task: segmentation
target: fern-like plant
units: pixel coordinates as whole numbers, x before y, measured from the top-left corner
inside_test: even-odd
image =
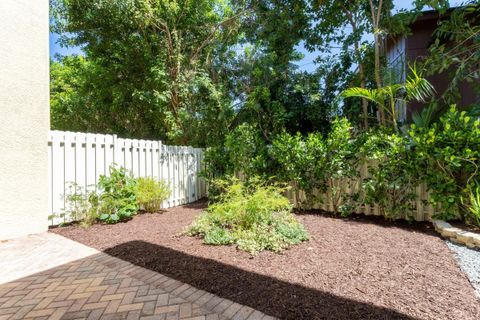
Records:
[[[469,211],[466,218],[467,222],[478,227],[480,227],[480,186],[477,186],[475,189],[470,191],[470,203],[468,209]]]
[[[254,176],[247,184],[234,179],[229,180],[233,183],[226,187],[225,192],[217,198],[217,202],[210,204],[206,212],[196,218],[186,231],[186,235],[203,237],[204,243],[212,245],[236,245],[242,250],[255,254],[264,250],[279,252],[308,239],[307,231],[300,222],[298,222],[292,212],[292,206],[287,198],[283,194],[287,189],[278,185],[270,185]]]
[[[438,117],[438,105],[435,103],[431,103],[430,105],[424,108],[419,112],[415,111],[412,116],[412,121],[414,125],[418,128],[426,128],[430,126]]]

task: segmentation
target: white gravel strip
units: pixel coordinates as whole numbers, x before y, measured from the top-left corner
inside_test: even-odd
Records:
[[[480,298],[480,250],[471,249],[461,245],[459,245],[449,241],[445,241],[447,245],[454,254],[455,257],[460,266],[461,270],[466,274],[472,285],[475,289]]]

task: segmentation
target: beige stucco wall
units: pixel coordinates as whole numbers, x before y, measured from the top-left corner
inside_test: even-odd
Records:
[[[48,0],[0,0],[0,239],[6,239],[47,230],[48,185],[47,168],[47,140],[49,125],[49,29]]]

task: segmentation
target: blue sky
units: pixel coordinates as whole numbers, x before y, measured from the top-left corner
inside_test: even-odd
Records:
[[[67,55],[76,54],[80,54],[82,50],[78,47],[68,48],[62,47],[57,43],[59,36],[60,35],[50,32],[49,38],[50,58],[54,58],[55,54]]]
[[[54,58],[53,57],[57,54],[63,55],[76,54],[80,54],[82,50],[78,47],[68,48],[62,47],[57,43],[58,35],[50,32],[50,57]],[[309,52],[300,44],[297,48],[300,52],[304,54],[304,58],[300,61],[297,62],[297,64],[301,70],[312,71],[316,68],[313,61],[319,54],[315,52]],[[397,10],[402,9],[412,9],[411,0],[395,0],[395,6]],[[451,6],[455,6],[460,4],[466,0],[451,0],[450,3]]]
[[[319,56],[317,52],[308,52],[301,44],[298,48],[299,51],[303,53],[304,57],[302,60],[296,63],[299,67],[300,70],[304,70],[310,72],[314,71],[315,69],[314,59]],[[413,8],[411,0],[394,0],[395,6],[395,10],[407,9],[411,9]],[[464,0],[450,0],[450,6],[457,6],[466,1]]]

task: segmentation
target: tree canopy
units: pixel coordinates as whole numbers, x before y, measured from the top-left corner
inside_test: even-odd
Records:
[[[370,92],[394,85],[386,79],[385,38],[395,34],[409,34],[408,27],[427,4],[443,13],[449,4],[444,0],[413,0],[411,10],[394,10],[394,0],[356,0],[352,1],[292,0],[51,0],[52,31],[61,34],[61,45],[82,47],[83,55],[58,57],[51,62],[51,113],[53,129],[119,134],[126,137],[161,139],[169,143],[224,149],[226,137],[235,133],[236,128],[245,125],[266,144],[270,144],[276,135],[283,132],[307,134],[316,131],[325,135],[330,131],[332,120],[339,115],[345,116],[361,130],[378,125],[389,125],[383,108],[367,99],[343,99],[340,93],[353,86]],[[473,0],[473,9],[453,15],[437,32],[470,45],[466,52],[438,41],[431,49],[431,73],[457,64],[452,86],[476,76],[478,26],[461,24],[462,17],[478,17]],[[316,56],[311,69],[305,70],[299,66],[305,54]],[[448,33],[452,28],[465,28],[463,33]]]

